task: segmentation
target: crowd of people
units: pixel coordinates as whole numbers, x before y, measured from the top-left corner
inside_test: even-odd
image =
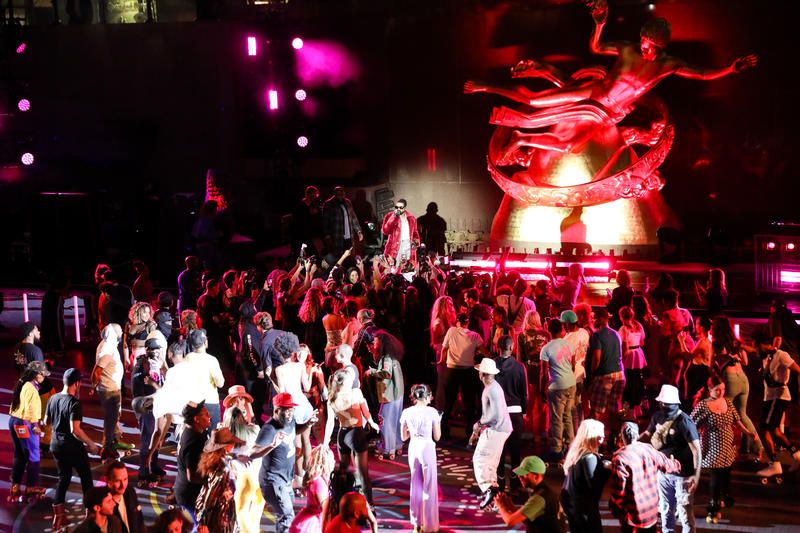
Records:
[[[274,515],[277,532],[356,532],[360,525],[378,531],[369,462],[407,457],[411,478],[409,509],[415,532],[439,531],[437,445],[472,446],[477,505],[495,511],[508,526],[525,523],[529,531],[565,531],[564,515],[571,531],[601,531],[600,509],[605,485],[611,483],[609,507],[624,531],[673,531],[678,520],[685,531],[694,531],[694,496],[703,468],[710,472],[709,520],[733,504],[730,468],[743,453],[768,462],[760,475],[780,475],[779,446],[792,452],[793,468],[800,466],[800,453],[786,436],[784,414],[796,394],[789,376],[798,372],[798,327],[784,302],[775,301],[768,326],[757,331],[751,343],[738,338],[724,312],[727,296],[723,271],[716,269],[695,290],[704,310],[697,318],[684,308],[668,274],[654,286],[634,291],[629,273],[621,269],[605,306],[588,306],[582,267],[575,262],[561,279],[553,272],[532,284],[515,271],[478,272],[446,270],[435,259],[443,243],[443,226],[424,226],[409,212],[406,200],[397,200],[380,225],[388,239],[383,252],[368,260],[359,256],[360,222],[341,187],[322,207],[312,186],[295,212],[295,261],[269,270],[205,271],[202,259],[190,255],[177,279],[177,298],[142,282],[147,267],[140,266],[134,292],[106,265],[97,266],[95,306],[99,342],[92,371],[67,368],[57,393],[38,343],[39,327],[26,322],[14,354],[20,377],[13,391],[9,428],[15,445],[10,501],[43,496],[39,482],[40,446],[48,446],[57,464],[59,480],[53,501],[54,531],[65,528],[65,497],[74,470],[81,481],[87,517],[76,531],[145,531],[139,505],[119,453],[134,447],[121,438],[120,407],[131,405],[140,430],[137,487],[148,490],[166,477],[157,453],[171,439],[177,443],[177,469],[172,492],[175,508],[160,515],[153,531],[258,531],[265,506]],[[81,387],[88,388],[104,412],[102,448],[83,431]],[[758,432],[747,414],[748,364],[758,366],[765,390]],[[106,486],[94,487],[87,454],[107,460]],[[566,476],[560,492],[544,481],[549,464],[557,463]],[[294,499],[305,493],[306,507],[295,515]],[[426,248],[419,231],[432,238]]]

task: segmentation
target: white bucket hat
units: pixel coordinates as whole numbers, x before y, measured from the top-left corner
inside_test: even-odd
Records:
[[[678,389],[674,386],[666,384],[662,386],[660,392],[655,401],[666,404],[680,404],[680,401]]]
[[[492,358],[484,357],[479,365],[475,365],[475,369],[482,373],[494,375],[499,373],[495,362]]]

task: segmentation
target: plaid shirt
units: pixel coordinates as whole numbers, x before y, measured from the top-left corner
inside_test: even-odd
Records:
[[[659,497],[657,475],[659,471],[667,473],[678,473],[681,467],[679,460],[669,458],[648,444],[635,442],[620,449],[614,454],[612,462],[612,493],[610,505],[613,513],[621,522],[639,528],[647,528],[653,526],[658,521],[658,507]]]

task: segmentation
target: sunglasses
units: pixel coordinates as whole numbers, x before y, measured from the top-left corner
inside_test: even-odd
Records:
[[[394,205],[395,209],[403,210],[405,207],[406,206],[398,205]]]

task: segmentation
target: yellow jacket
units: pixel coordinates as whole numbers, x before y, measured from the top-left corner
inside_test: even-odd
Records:
[[[10,412],[10,416],[18,418],[33,423],[38,423],[42,417],[42,405],[38,390],[32,382],[26,382],[23,386],[21,390],[19,406]]]

